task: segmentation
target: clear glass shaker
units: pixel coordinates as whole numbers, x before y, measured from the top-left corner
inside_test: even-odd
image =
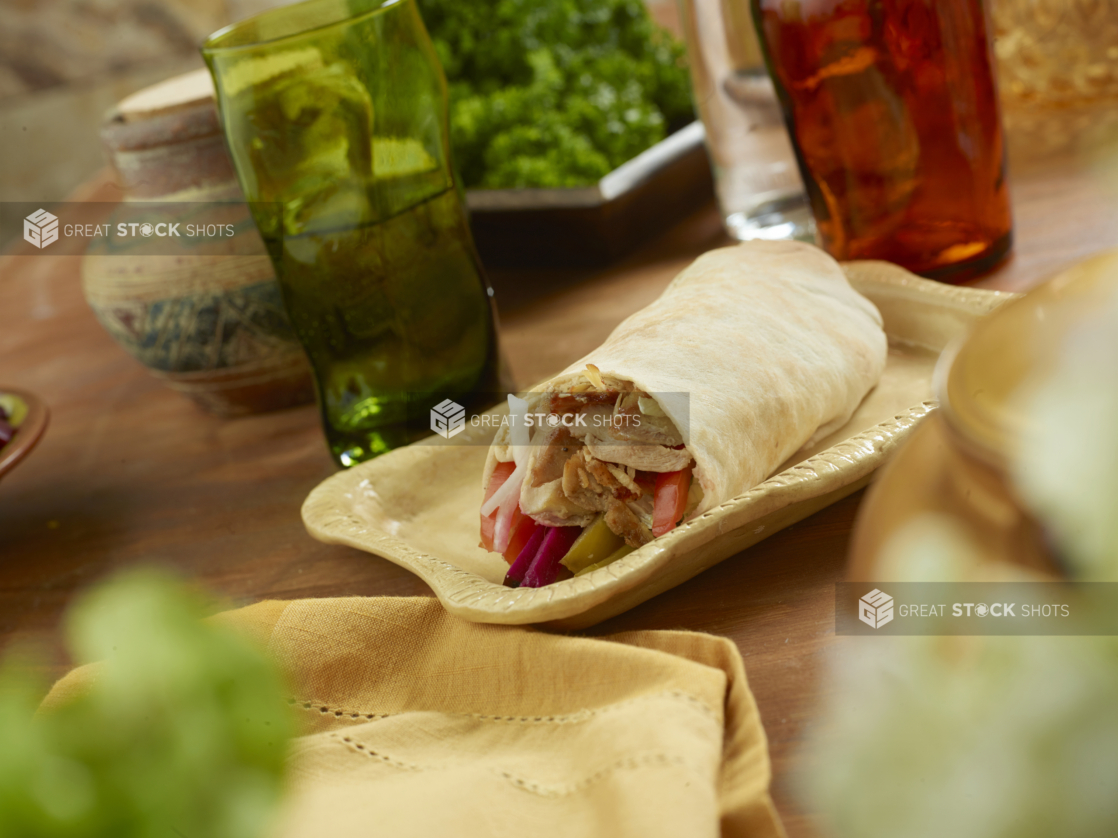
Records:
[[[727,232],[736,239],[795,239],[814,241],[815,226],[774,87],[765,68],[752,21],[749,0],[678,0],[690,66],[695,102],[706,133],[706,142],[714,173],[717,195]]]

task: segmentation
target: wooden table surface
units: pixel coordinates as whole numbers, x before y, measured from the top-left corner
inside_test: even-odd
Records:
[[[49,403],[53,420],[39,449],[0,483],[0,642],[42,641],[46,675],[57,677],[68,664],[58,651],[58,620],[73,592],[116,569],[144,561],[171,565],[229,602],[345,595],[430,595],[425,583],[385,560],[346,547],[319,545],[304,532],[298,511],[306,494],[332,471],[313,406],[226,421],[205,414],[183,397],[161,385],[118,347],[98,325],[80,295],[78,256],[29,255],[27,246],[0,259],[0,384],[35,391]],[[636,628],[680,628],[717,633],[731,638],[741,650],[769,738],[774,771],[774,796],[790,836],[820,835],[809,806],[795,796],[804,757],[799,749],[824,686],[821,667],[834,645],[833,584],[841,578],[850,533],[862,494],[858,493],[632,611],[595,628],[594,633]],[[727,242],[712,204],[620,263],[600,271],[499,272],[492,277],[500,302],[504,344],[519,383],[536,381],[596,346],[623,317],[654,299],[673,276],[700,252]],[[1118,195],[1108,191],[1090,164],[1068,156],[1015,173],[1016,250],[1013,259],[978,285],[1019,291],[1092,252],[1118,245]],[[116,192],[103,178],[82,191],[84,200],[110,200]]]

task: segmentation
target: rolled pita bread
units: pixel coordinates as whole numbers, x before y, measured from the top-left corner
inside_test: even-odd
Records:
[[[843,425],[880,378],[886,363],[887,341],[876,306],[852,289],[838,263],[817,247],[795,242],[753,241],[708,252],[679,274],[657,300],[621,323],[602,345],[533,391],[534,411],[555,394],[588,389],[629,388],[649,394],[678,430],[693,464],[693,475],[702,489],[702,499],[687,517],[692,518],[756,486],[809,441]],[[564,501],[560,482],[546,478],[545,448],[532,444],[520,499],[520,510],[546,526],[587,525],[594,515]],[[482,477],[485,486],[497,463],[514,460],[508,428],[502,427],[492,445]],[[607,461],[609,449],[600,442],[593,455]]]

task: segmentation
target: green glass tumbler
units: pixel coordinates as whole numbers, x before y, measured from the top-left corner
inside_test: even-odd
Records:
[[[414,0],[311,0],[264,13],[215,33],[201,49],[215,81],[218,109],[234,166],[274,265],[288,315],[313,367],[325,434],[333,457],[342,466],[352,465],[416,439],[430,404],[449,398],[466,404],[500,389],[502,376],[495,308],[470,232],[468,217],[450,161],[446,80]]]

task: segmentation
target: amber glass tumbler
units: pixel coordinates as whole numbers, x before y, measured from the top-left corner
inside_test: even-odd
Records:
[[[769,71],[776,85],[815,217],[821,244],[838,259],[885,259],[928,277],[958,281],[988,270],[1007,254],[1013,240],[1004,145],[986,16],[979,0],[753,0],[755,19]]]

